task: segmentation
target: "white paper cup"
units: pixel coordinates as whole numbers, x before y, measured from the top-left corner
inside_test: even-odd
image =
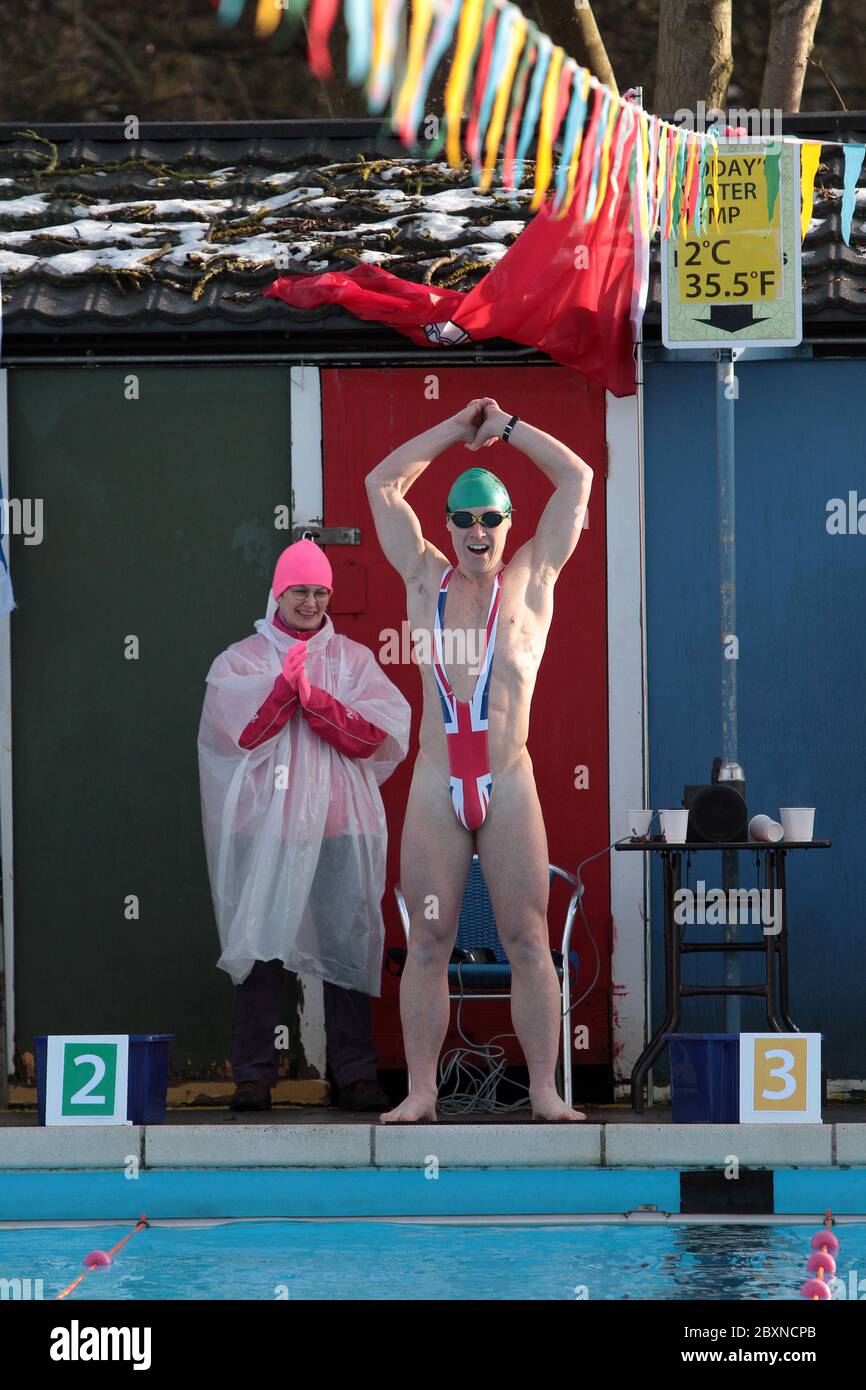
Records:
[[[628,810],[628,833],[632,836],[644,836],[648,835],[653,815],[653,810],[641,810]]]
[[[674,843],[685,843],[687,839],[687,834],[689,813],[688,809],[667,809],[659,811],[662,833],[666,842]]]
[[[749,823],[748,832],[751,840],[766,842],[777,842],[782,839],[784,832],[783,825],[763,813],[752,818]]]
[[[779,813],[785,841],[811,841],[813,837],[815,808],[793,807],[780,808]]]

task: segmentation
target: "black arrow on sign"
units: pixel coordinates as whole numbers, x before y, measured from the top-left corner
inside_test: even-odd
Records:
[[[741,305],[712,305],[708,318],[697,320],[728,333],[737,333],[743,329],[766,320],[768,316],[755,317],[753,303]]]

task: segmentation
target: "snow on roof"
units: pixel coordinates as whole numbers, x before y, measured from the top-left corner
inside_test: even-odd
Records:
[[[80,309],[82,329],[89,321],[123,326],[141,319],[195,320],[206,314],[279,325],[296,312],[260,294],[280,274],[378,264],[405,278],[468,290],[504,254],[530,218],[532,164],[527,166],[526,185],[515,194],[496,187],[480,194],[467,168],[456,173],[443,161],[384,154],[365,136],[354,150],[333,141],[333,158],[321,158],[330,145],[308,127],[302,139],[248,137],[231,140],[232,159],[219,158],[220,127],[202,127],[203,140],[142,139],[134,144],[98,138],[82,125],[75,138],[44,143],[19,132],[0,142],[0,266],[5,330],[15,331],[16,320],[71,323]]]
[[[221,327],[253,326],[285,332],[290,322],[328,319],[330,330],[348,331],[355,321],[341,309],[295,310],[260,293],[279,275],[377,264],[404,278],[469,291],[507,251],[530,218],[534,165],[528,161],[521,189],[478,191],[468,167],[453,172],[444,161],[410,157],[395,141],[383,145],[377,123],[286,122],[275,131],[252,122],[236,127],[202,124],[186,134],[157,126],[134,142],[111,137],[104,127],[70,126],[56,140],[5,126],[0,141],[0,275],[2,279],[4,333],[33,333],[54,323],[73,330],[190,325]],[[822,152],[813,212],[804,248],[804,313],[826,319],[851,321],[866,316],[866,187],[858,188],[850,248],[839,236],[842,150],[827,146]],[[658,276],[652,275],[646,324],[658,323]]]

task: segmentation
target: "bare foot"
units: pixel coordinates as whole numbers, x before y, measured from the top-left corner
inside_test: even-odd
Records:
[[[555,1091],[555,1089],[540,1095],[531,1094],[532,1116],[536,1122],[569,1123],[587,1120],[585,1114],[567,1105]]]
[[[418,1091],[412,1091],[400,1104],[390,1111],[382,1113],[379,1118],[380,1123],[418,1123],[426,1120],[433,1123],[437,1122],[436,1105],[437,1095],[435,1091],[430,1093],[425,1093]]]

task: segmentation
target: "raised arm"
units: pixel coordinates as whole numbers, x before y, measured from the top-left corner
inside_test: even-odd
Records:
[[[460,443],[469,444],[475,437],[477,425],[484,419],[484,411],[491,398],[477,398],[455,415],[399,446],[366,476],[365,484],[378,537],[386,558],[407,581],[417,573],[427,556],[438,550],[423,538],[418,517],[405,498],[405,494],[434,458],[451,446]]]
[[[507,445],[525,453],[553,483],[555,490],[542,512],[534,537],[517,551],[508,563],[511,570],[518,564],[526,564],[537,581],[552,583],[577,546],[591,490],[593,471],[581,458],[556,438],[519,419],[511,432]],[[509,413],[500,409],[495,401],[488,401],[485,407],[485,417],[469,449],[476,450],[493,445],[499,440],[511,417]]]

